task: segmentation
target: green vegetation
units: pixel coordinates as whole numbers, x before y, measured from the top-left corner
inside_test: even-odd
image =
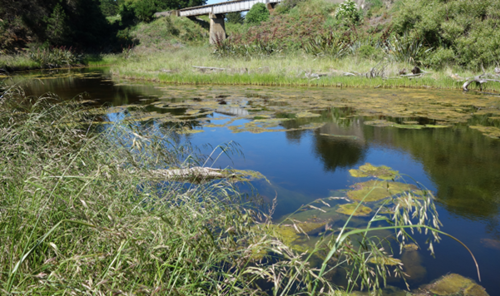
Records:
[[[76,47],[94,51],[100,51],[104,49],[105,44],[111,42],[113,31],[101,11],[98,0],[83,0],[69,1],[49,0],[45,1],[39,0],[26,0],[22,1],[0,0],[0,54],[20,52],[24,48],[58,46]]]
[[[427,48],[432,48],[432,53],[422,58],[422,62],[431,66],[438,67],[451,63],[466,67],[479,69],[481,65],[491,65],[500,63],[500,3],[496,1],[485,0],[471,1],[450,1],[428,0],[416,1],[404,0],[394,19],[393,26],[396,33],[400,35],[407,33],[414,40],[422,40]]]
[[[228,17],[226,27],[229,37],[226,41],[218,43],[213,54],[213,49],[207,45],[208,24],[204,18],[194,22],[183,22],[181,18],[169,17],[133,28],[128,33],[138,46],[132,50],[133,58],[127,53],[127,59],[113,66],[113,72],[121,77],[176,83],[209,84],[241,84],[311,86],[372,87],[461,88],[466,78],[478,75],[482,64],[488,73],[493,73],[499,59],[496,49],[488,50],[490,58],[473,61],[462,54],[457,55],[455,49],[459,44],[444,43],[443,38],[424,34],[422,27],[429,21],[422,17],[408,19],[411,10],[416,10],[414,1],[398,1],[389,7],[382,1],[368,1],[362,11],[352,2],[346,2],[339,6],[322,0],[286,1],[276,7],[267,21],[267,12],[262,5],[254,8],[256,16],[249,12],[244,23],[240,14]],[[489,10],[485,20],[476,17],[471,23],[496,29],[495,5],[490,3],[484,7]],[[223,71],[197,71],[193,66],[223,68]],[[499,91],[500,85],[494,82],[485,84],[488,90]],[[412,77],[411,71],[417,64],[425,73]],[[461,9],[455,13],[458,18],[472,11]],[[496,39],[482,38],[494,46]],[[151,49],[158,52],[152,56]],[[441,40],[440,46],[434,40]],[[445,5],[440,2],[433,6]],[[186,33],[180,34],[183,28]]]
[[[100,4],[99,20],[106,16],[103,32],[111,32],[98,40],[107,40],[107,48],[101,48],[101,52],[122,50],[122,60],[112,69],[121,76],[177,83],[194,83],[286,85],[355,86],[380,87],[435,87],[458,88],[465,82],[465,78],[477,75],[483,65],[490,74],[500,61],[497,39],[500,9],[496,2],[484,0],[466,4],[459,1],[442,2],[437,0],[415,1],[396,0],[392,6],[381,0],[369,0],[361,10],[352,0],[337,5],[323,0],[283,1],[270,15],[264,5],[257,5],[243,18],[240,13],[228,14],[226,27],[229,38],[224,42],[218,43],[212,58],[213,48],[208,46],[208,19],[203,17],[193,21],[184,18],[168,17],[152,20],[153,12],[201,4],[203,2],[154,0],[128,0],[113,2],[102,0]],[[39,28],[46,28],[34,40],[36,44],[47,41],[47,45],[85,45],[71,24],[74,13],[65,6],[54,2]],[[238,65],[228,71],[199,75],[192,73],[191,66],[227,68],[227,64]],[[1,46],[6,53],[26,48],[28,43],[15,43],[6,39]],[[12,11],[21,11],[22,4],[10,5],[0,13],[1,20],[9,19]],[[417,77],[404,78],[417,64],[425,73]],[[176,67],[157,67],[158,61],[178,59]],[[20,58],[18,67],[0,63],[1,67],[21,68],[27,63]],[[14,29],[2,22],[5,37]],[[489,90],[498,90],[496,83],[487,83]],[[19,54],[5,59],[15,63]],[[174,75],[162,74],[162,68]],[[86,36],[96,36],[90,30]],[[25,33],[35,31],[26,27]],[[96,59],[87,57],[83,61]],[[159,52],[152,57],[151,52]]]
[[[257,25],[263,22],[268,20],[270,15],[268,10],[267,9],[265,4],[261,3],[256,3],[258,4],[253,5],[249,12],[247,14],[245,18],[245,23],[250,24]]]

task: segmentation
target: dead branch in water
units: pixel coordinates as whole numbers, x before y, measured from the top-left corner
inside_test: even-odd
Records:
[[[500,80],[496,79],[492,79],[488,77],[498,77],[498,74],[497,75],[491,74],[487,74],[485,71],[484,67],[482,65],[483,74],[472,77],[467,78],[465,79],[465,83],[463,85],[463,90],[465,91],[469,91],[468,86],[472,83],[476,83],[477,86],[479,86],[481,91],[482,91],[482,84],[486,83],[487,82],[499,82],[500,84]],[[495,72],[499,73],[500,71],[497,72],[497,69],[500,70],[500,69],[495,68]]]

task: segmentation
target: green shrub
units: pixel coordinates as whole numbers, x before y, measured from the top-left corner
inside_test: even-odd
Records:
[[[251,24],[259,24],[264,21],[266,21],[269,19],[270,15],[269,11],[267,9],[265,4],[261,3],[256,3],[258,4],[253,5],[249,12],[247,14],[245,20],[246,23]]]
[[[446,65],[449,64],[453,63],[456,57],[455,56],[455,52],[451,49],[446,49],[442,47],[430,54],[428,58],[425,60],[426,64],[427,64],[435,68],[441,68]]]
[[[277,6],[275,10],[275,13],[279,14],[283,14],[287,13],[293,8],[299,4],[299,3],[305,1],[303,0],[285,0],[280,3]]]
[[[432,0],[423,0],[419,1],[405,0],[401,5],[400,10],[393,23],[395,31],[400,34],[408,32],[413,36],[422,36],[429,47],[451,49],[454,53],[454,62],[460,65],[478,69],[481,64],[492,65],[500,60],[500,1],[483,0],[469,1],[454,0],[450,1]],[[448,52],[446,57],[451,57]],[[443,55],[444,51],[438,54]]]
[[[360,12],[357,5],[354,1],[350,0],[347,0],[340,4],[340,5],[337,9],[335,15],[337,19],[343,19],[346,23],[351,25],[359,22],[361,18]]]
[[[368,44],[363,44],[365,45],[360,46],[358,50],[358,54],[362,57],[365,58],[369,58],[375,55],[377,51],[376,50],[374,47]]]
[[[45,68],[52,68],[64,66],[69,66],[79,64],[82,62],[82,56],[75,54],[69,49],[62,47],[61,48],[43,49],[30,49],[28,53],[29,58],[40,65],[40,67]]]

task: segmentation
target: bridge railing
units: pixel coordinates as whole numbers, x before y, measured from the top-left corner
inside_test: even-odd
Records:
[[[235,1],[231,1],[212,4],[202,6],[190,7],[174,11],[159,12],[155,14],[155,17],[174,15],[181,16],[195,16],[213,14],[223,14],[233,12],[237,12],[246,11],[250,10],[253,5],[257,3],[272,4],[281,2],[283,0],[237,0]]]

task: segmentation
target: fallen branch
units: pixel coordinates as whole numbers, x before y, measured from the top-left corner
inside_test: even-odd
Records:
[[[486,78],[490,76],[494,76],[496,75],[486,73],[484,68],[482,65],[483,74],[475,76],[476,77],[470,77],[465,79],[466,81],[462,86],[464,91],[469,91],[468,87],[471,83],[475,82],[478,87],[479,85],[481,92],[482,90],[482,84],[483,84],[487,82],[499,82],[500,84],[500,80],[496,79]],[[495,68],[495,73],[497,70],[497,68]]]
[[[263,175],[258,172],[247,170],[223,169],[204,167],[191,167],[193,168],[179,169],[165,169],[149,170],[147,175],[166,181],[187,181],[189,182],[194,181],[198,182],[203,181],[217,179],[224,179],[229,178],[236,181],[246,181],[252,179],[263,179],[267,180]]]
[[[192,67],[195,68],[203,72],[207,70],[216,71],[226,71],[226,68],[209,67],[195,66]]]
[[[179,169],[157,170],[151,170],[150,172],[154,175],[160,176],[168,180],[180,180],[178,179],[184,180],[189,179],[187,180],[196,179],[217,179],[230,177],[235,174],[228,174],[226,171],[219,169],[204,167],[193,167],[186,169]]]

